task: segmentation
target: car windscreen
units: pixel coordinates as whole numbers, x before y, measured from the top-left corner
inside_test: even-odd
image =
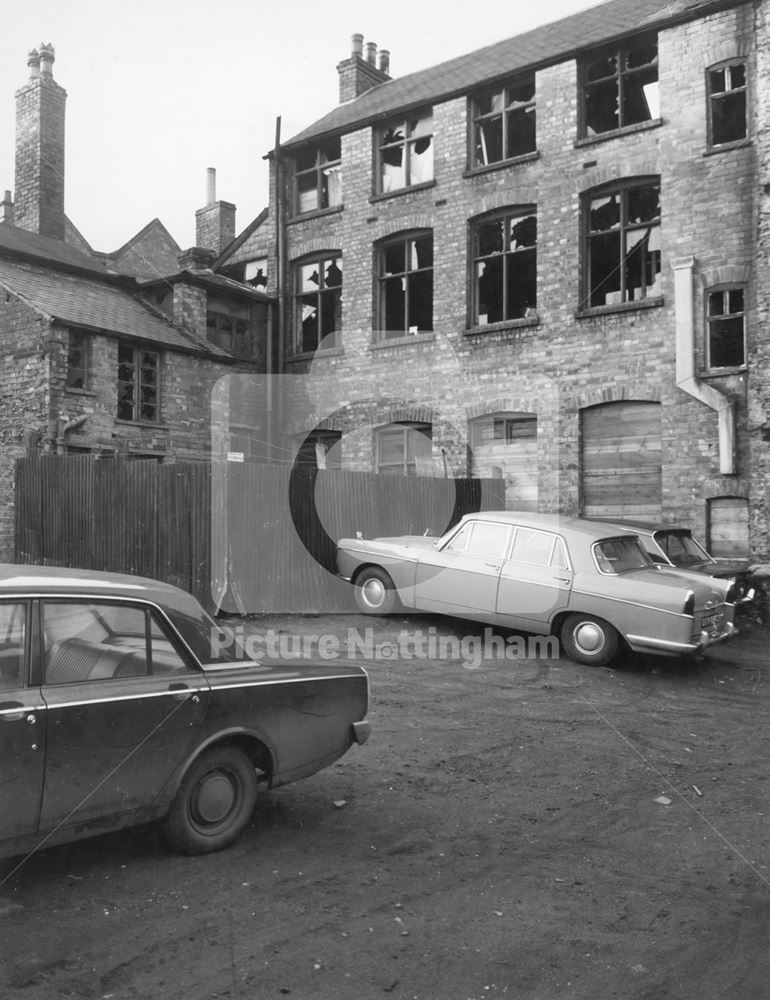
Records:
[[[628,536],[605,539],[594,544],[594,553],[598,567],[602,572],[615,574],[648,567],[652,565],[652,561],[645,552],[636,536]]]
[[[684,567],[698,563],[711,561],[708,554],[691,535],[685,531],[659,530],[654,532],[653,537],[655,541],[670,562],[679,567]]]

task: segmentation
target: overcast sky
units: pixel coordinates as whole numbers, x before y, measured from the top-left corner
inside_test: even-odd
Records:
[[[481,4],[426,0],[339,0],[326,4],[308,0],[35,0],[16,6],[0,30],[0,191],[14,188],[15,91],[28,79],[27,52],[45,41],[55,47],[54,77],[67,92],[65,209],[69,217],[96,250],[114,251],[157,216],[184,249],[194,244],[194,214],[206,201],[206,167],[217,168],[217,198],[237,204],[236,231],[240,232],[268,202],[267,171],[263,156],[274,144],[276,118],[281,115],[284,140],[332,109],[338,102],[337,63],[349,55],[351,34],[357,32],[391,53],[391,76],[401,76],[595,5],[596,0],[486,0]]]

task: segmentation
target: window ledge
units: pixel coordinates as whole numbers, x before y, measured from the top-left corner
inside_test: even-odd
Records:
[[[306,221],[321,217],[337,214],[343,211],[345,205],[341,204],[322,209],[316,209],[301,213],[297,213],[287,220],[287,225]]]
[[[707,380],[729,376],[742,375],[747,373],[747,365],[740,365],[721,368],[715,368],[703,370],[698,373],[700,378]]]
[[[98,393],[92,389],[67,386],[65,386],[65,393],[75,395],[80,395],[92,397],[96,397]]]
[[[488,164],[469,168],[464,171],[462,175],[465,178],[470,178],[478,176],[482,176],[488,173],[522,164],[536,161],[540,156],[539,152],[536,150],[518,156]]]
[[[575,140],[574,147],[579,148],[592,145],[607,140],[633,134],[662,126],[663,122],[662,117],[639,123],[638,123],[595,135],[582,137]]]
[[[317,358],[340,356],[344,355],[344,348],[340,345],[339,347],[321,348],[314,351],[294,353],[291,357],[287,359],[290,362],[296,361],[299,362],[310,360]]]
[[[169,426],[164,424],[151,422],[127,420],[115,417],[115,424],[136,428],[144,428],[169,432]]]
[[[391,191],[373,195],[369,198],[370,203],[374,203],[416,192],[427,190],[436,186],[436,181],[434,179],[429,181],[414,185],[404,187]]]
[[[374,341],[371,345],[372,350],[382,350],[391,347],[400,347],[410,345],[416,343],[423,343],[435,341],[435,333],[432,331],[404,336]]]
[[[532,328],[540,325],[540,317],[536,314],[533,316],[487,324],[471,326],[464,335],[469,336],[491,334],[511,330]]]
[[[589,307],[576,310],[574,315],[576,319],[583,319],[619,313],[631,312],[644,309],[649,309],[663,306],[665,301],[663,296],[657,296],[635,301],[603,306]]]
[[[745,138],[727,143],[709,146],[702,154],[704,157],[711,156],[726,152],[732,151],[746,147],[750,147],[754,144],[750,138]]]

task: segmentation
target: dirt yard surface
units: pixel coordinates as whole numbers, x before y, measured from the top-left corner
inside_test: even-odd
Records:
[[[171,854],[151,827],[41,852],[8,877],[18,860],[0,862],[0,997],[7,1000],[203,1000],[210,998],[465,1000],[504,996],[524,1000],[765,1000],[770,994],[770,831],[768,827],[769,631],[757,625],[695,663],[626,659],[614,669],[592,669],[557,660],[506,658],[492,641],[487,656],[478,655],[484,627],[425,616],[372,619],[340,616],[253,620],[245,629],[260,650],[289,654],[302,634],[310,654],[327,635],[323,655],[367,664],[371,679],[371,741],[319,775],[263,796],[246,835],[228,852],[192,859]],[[437,648],[447,635],[464,638],[463,648]]]

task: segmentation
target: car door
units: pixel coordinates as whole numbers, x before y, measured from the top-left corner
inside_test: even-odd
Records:
[[[478,520],[465,522],[455,534],[439,550],[428,550],[419,558],[415,591],[415,606],[422,609],[450,614],[494,617],[499,578],[511,533],[511,527],[503,523]]]
[[[43,783],[45,755],[45,708],[39,687],[29,685],[29,639],[30,601],[9,600],[0,602],[0,840],[5,841],[37,832]]]
[[[541,626],[549,622],[557,611],[568,606],[573,577],[566,548],[560,536],[536,529],[518,526],[513,540],[510,559],[506,560],[501,570],[496,609],[500,616],[515,626],[526,628],[528,624]]]
[[[202,672],[190,660],[156,613],[147,606],[126,602],[63,599],[41,601],[42,657],[42,693],[47,706],[47,762],[40,821],[41,832],[62,824],[85,822],[149,807],[192,747],[208,706],[209,688]]]

